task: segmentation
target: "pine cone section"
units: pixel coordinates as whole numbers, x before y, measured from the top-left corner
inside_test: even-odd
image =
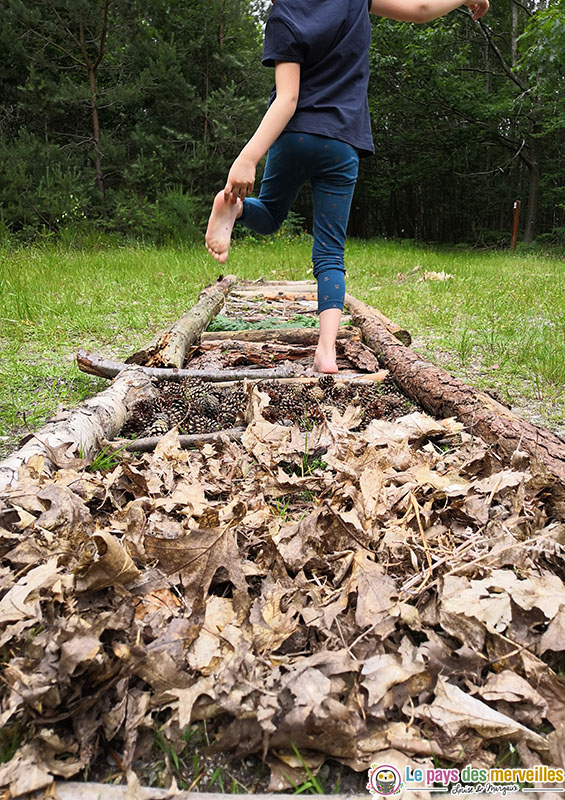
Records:
[[[323,375],[316,384],[304,386],[298,384],[282,384],[274,381],[259,383],[258,388],[269,395],[270,403],[262,413],[268,421],[289,425],[298,423],[301,430],[307,430],[331,416],[332,409],[336,408],[342,415],[349,405],[360,407],[361,413],[360,424],[353,430],[364,430],[373,419],[382,419],[393,420],[414,410],[414,404],[405,397],[390,380],[373,384],[351,384],[337,383],[332,375]]]
[[[331,375],[324,375],[316,383],[309,385],[271,381],[261,382],[256,387],[270,396],[270,402],[262,412],[268,421],[286,425],[299,424],[301,430],[307,430],[331,417],[332,409],[336,408],[342,415],[349,405],[359,407],[361,414],[360,423],[355,430],[364,430],[373,419],[393,420],[413,410],[414,406],[398,389],[391,380],[373,384],[338,383]],[[247,405],[247,396],[240,382],[230,387],[216,387],[214,383],[190,378],[181,382],[165,381],[159,385],[160,394],[158,399],[152,402],[144,400],[136,405],[132,417],[121,431],[122,435],[138,438],[163,435],[175,425],[181,434],[209,433],[232,427],[242,422]]]
[[[158,386],[160,393],[158,399],[152,402],[143,400],[134,407],[132,416],[120,432],[123,436],[139,438],[164,435],[167,431],[176,426],[181,434],[207,433],[233,427],[241,420],[247,404],[246,394],[239,385],[231,389],[214,388],[214,384],[198,379],[189,378],[181,382],[163,381]]]

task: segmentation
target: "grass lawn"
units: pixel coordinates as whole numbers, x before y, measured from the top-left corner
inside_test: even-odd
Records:
[[[412,332],[415,350],[479,388],[496,390],[527,418],[565,434],[565,314],[564,261],[530,254],[451,250],[382,241],[348,241],[348,290]],[[124,358],[182,313],[195,301],[202,287],[216,279],[221,267],[199,246],[183,249],[159,249],[139,246],[85,251],[48,247],[0,251],[0,454],[8,452],[25,430],[35,429],[62,404],[74,404],[100,390],[107,382],[81,374],[73,363],[78,346],[109,356]],[[225,270],[243,278],[300,279],[311,277],[310,244],[307,238],[290,241],[274,238],[259,243],[243,240],[235,243]],[[451,274],[448,280],[421,280],[426,270]]]

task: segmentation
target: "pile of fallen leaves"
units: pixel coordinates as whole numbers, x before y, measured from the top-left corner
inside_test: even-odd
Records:
[[[254,389],[248,426],[240,444],[227,439],[190,450],[179,449],[176,429],[167,433],[153,454],[117,456],[115,467],[103,474],[71,461],[48,479],[37,456],[22,471],[18,487],[0,498],[0,641],[3,665],[1,725],[18,725],[25,736],[13,759],[0,768],[0,782],[14,797],[85,769],[109,742],[128,773],[158,721],[163,735],[175,746],[189,722],[205,719],[214,750],[262,754],[272,768],[270,790],[283,789],[294,775],[292,742],[314,772],[329,757],[360,771],[375,761],[401,766],[415,760],[492,765],[512,742],[523,763],[565,764],[565,657],[565,561],[564,490],[542,468],[517,450],[510,464],[502,464],[484,443],[452,420],[437,421],[417,411],[395,421],[375,420],[358,432],[360,408],[351,407],[305,432],[265,420],[269,396]]]

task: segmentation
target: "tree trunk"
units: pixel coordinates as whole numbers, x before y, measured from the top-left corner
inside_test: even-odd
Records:
[[[535,239],[539,210],[540,167],[539,152],[539,140],[534,136],[529,140],[529,152],[527,161],[528,173],[528,195],[527,214],[524,235],[524,241],[529,244]],[[536,121],[533,126],[533,133],[536,134],[540,133],[541,127]]]
[[[97,103],[96,86],[96,74],[92,66],[88,66],[88,71],[90,91],[90,100],[92,119],[94,147],[95,158],[94,158],[97,187],[102,197],[104,197],[104,185],[101,161],[100,138],[100,127]]]
[[[57,466],[64,466],[70,458],[90,459],[99,450],[101,440],[114,438],[125,423],[135,403],[142,399],[151,399],[157,396],[157,391],[148,377],[140,369],[131,368],[123,372],[106,390],[85,401],[75,409],[65,412],[48,423],[35,434],[30,434],[24,441],[23,446],[0,463],[0,492],[8,488],[15,488],[19,479],[19,469],[34,457],[33,467],[35,472],[51,474]]]
[[[126,363],[133,363],[148,366],[160,366],[180,369],[184,364],[189,347],[195,342],[214,316],[220,311],[231,288],[237,280],[236,276],[228,275],[205,289],[200,293],[199,300],[193,308],[166,330],[153,339],[150,343],[129,357]]]
[[[406,394],[420,403],[427,412],[437,417],[455,416],[466,425],[469,432],[480,436],[489,443],[507,460],[518,448],[532,456],[561,481],[565,484],[565,442],[549,430],[536,426],[517,416],[513,412],[484,393],[470,387],[444,370],[424,360],[410,348],[404,346],[388,332],[378,319],[367,313],[367,305],[352,297],[348,304],[354,319],[354,323],[360,327],[364,342],[374,349],[380,361],[390,372],[391,376]]]

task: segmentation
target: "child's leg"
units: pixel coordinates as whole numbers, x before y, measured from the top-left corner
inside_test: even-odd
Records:
[[[347,144],[333,140],[328,140],[322,146],[323,158],[318,162],[320,166],[316,174],[312,176],[314,216],[314,242],[312,256],[315,276],[318,282],[318,305],[320,334],[314,362],[314,370],[321,372],[337,372],[335,344],[344,304],[345,286],[344,246],[347,226],[358,169],[358,155],[354,148]]]
[[[247,197],[243,203],[238,199],[236,205],[226,201],[222,191],[216,195],[206,234],[206,245],[209,252],[222,263],[227,260],[233,226],[237,220],[255,232],[264,235],[275,232],[283,222],[302,185],[308,177],[307,170],[308,159],[304,157],[303,138],[301,134],[283,133],[269,149],[260,191],[259,198]]]

